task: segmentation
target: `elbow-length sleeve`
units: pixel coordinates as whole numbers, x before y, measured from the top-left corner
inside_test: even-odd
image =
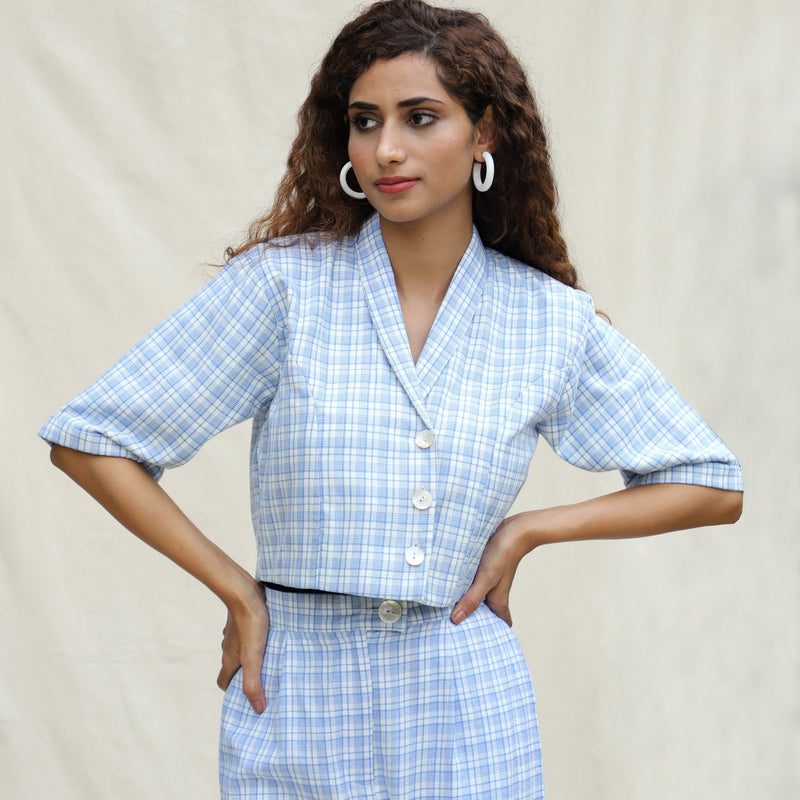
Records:
[[[573,464],[587,470],[620,470],[626,486],[656,483],[685,483],[732,490],[743,490],[742,470],[734,455],[645,355],[603,319],[597,316],[592,308],[586,323],[586,333],[554,413],[538,425],[539,431],[561,457]]]
[[[263,262],[251,252],[228,265],[194,297],[155,328],[97,380],[47,421],[38,434],[48,442],[95,454],[126,457],[142,463],[157,481],[165,469],[187,462],[206,440],[223,430],[254,415],[274,395],[283,355],[285,338],[286,296],[279,280],[265,276]]]

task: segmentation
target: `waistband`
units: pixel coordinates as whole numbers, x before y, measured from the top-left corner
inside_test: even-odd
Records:
[[[448,620],[451,609],[429,606],[409,601],[395,600],[391,598],[373,598],[331,593],[299,591],[286,591],[286,586],[276,590],[268,584],[264,584],[267,605],[271,627],[280,630],[319,632],[340,632],[344,630],[399,630],[434,621]]]

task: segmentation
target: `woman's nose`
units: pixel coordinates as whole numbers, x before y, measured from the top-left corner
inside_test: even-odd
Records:
[[[387,166],[393,163],[401,163],[405,158],[405,149],[402,140],[402,136],[396,124],[385,122],[381,129],[376,152],[376,156],[378,163],[382,166]]]

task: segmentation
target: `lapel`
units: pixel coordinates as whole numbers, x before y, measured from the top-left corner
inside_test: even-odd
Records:
[[[462,349],[482,298],[486,274],[485,250],[477,231],[473,226],[472,238],[455,272],[416,365],[416,374],[423,390],[423,399],[427,396],[450,361]]]
[[[433,421],[423,402],[438,377],[457,350],[475,314],[481,298],[486,268],[484,249],[476,230],[457,268],[416,365],[413,361],[390,261],[381,235],[379,217],[376,212],[363,226],[355,242],[362,288],[379,340],[391,367],[415,408],[427,425],[433,428]]]

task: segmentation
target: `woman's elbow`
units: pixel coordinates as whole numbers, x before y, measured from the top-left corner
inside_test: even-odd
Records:
[[[738,521],[741,517],[743,506],[743,492],[737,491],[726,490],[721,492],[720,506],[719,511],[719,524],[732,524]]]
[[[86,459],[88,454],[57,444],[52,444],[50,451],[50,461],[56,467],[67,474],[71,474],[71,468],[75,465],[82,459]]]
[[[53,465],[59,469],[63,470],[64,466],[64,455],[67,448],[57,444],[52,444],[50,448],[50,460]]]

